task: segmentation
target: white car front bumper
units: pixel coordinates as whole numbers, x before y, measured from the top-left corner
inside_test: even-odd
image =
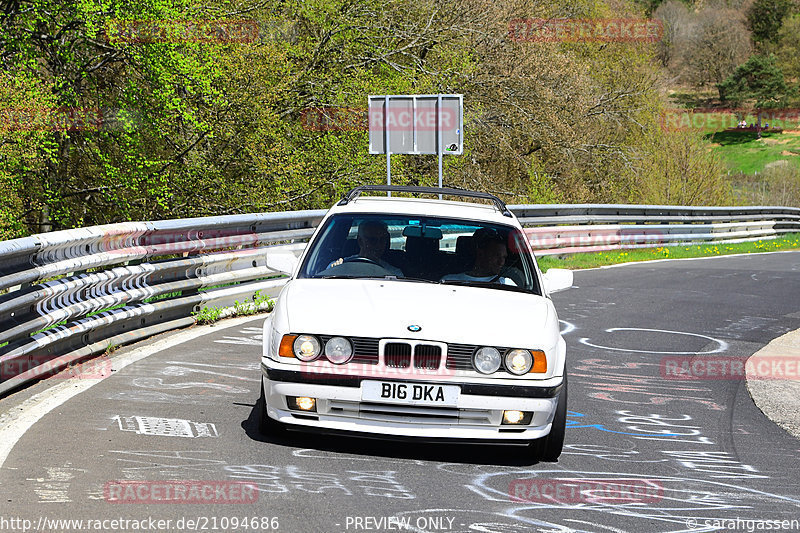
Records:
[[[512,385],[426,380],[380,380],[386,381],[456,385],[461,389],[455,406],[439,407],[363,401],[361,382],[371,378],[315,376],[313,380],[301,372],[268,367],[262,364],[262,382],[267,408],[267,416],[291,428],[308,431],[355,432],[378,437],[405,437],[505,442],[525,442],[548,435],[556,409],[563,377],[558,377],[533,383],[529,380],[518,380]],[[534,413],[528,425],[501,424],[504,410],[516,410]],[[286,396],[316,398],[316,413],[288,408]]]

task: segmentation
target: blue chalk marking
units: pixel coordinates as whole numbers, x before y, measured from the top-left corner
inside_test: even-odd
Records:
[[[657,434],[645,433],[636,433],[612,430],[605,427],[601,424],[580,424],[578,420],[571,420],[570,417],[576,418],[585,417],[586,415],[578,412],[568,411],[567,414],[566,428],[570,429],[587,428],[594,428],[609,433],[653,438],[662,437],[680,436],[682,435],[671,433],[661,433]]]

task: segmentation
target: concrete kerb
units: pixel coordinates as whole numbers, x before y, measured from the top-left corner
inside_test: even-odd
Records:
[[[747,390],[755,403],[767,417],[795,437],[800,439],[800,379],[760,379],[754,377],[753,370],[757,365],[760,358],[771,362],[777,360],[796,361],[800,360],[800,329],[786,334],[773,340],[766,346],[751,356],[748,360],[746,375]]]
[[[53,381],[53,385],[23,400],[17,401],[13,395],[2,398],[4,411],[0,409],[0,469],[13,448],[26,431],[45,415],[65,402],[114,374],[99,379],[84,379],[73,377]],[[169,349],[177,345],[220,330],[239,326],[245,323],[259,319],[264,320],[267,314],[257,314],[233,318],[207,325],[199,325],[176,332],[166,332],[163,337],[155,340],[147,340],[125,347],[110,355],[112,373],[149,356]]]

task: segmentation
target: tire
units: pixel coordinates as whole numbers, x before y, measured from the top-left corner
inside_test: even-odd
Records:
[[[278,437],[284,434],[286,430],[284,425],[274,420],[268,416],[263,382],[260,386],[261,391],[259,399],[256,406],[256,411],[258,419],[258,429],[262,436]]]
[[[563,386],[560,394],[556,411],[551,427],[550,433],[544,437],[538,439],[530,444],[532,450],[540,461],[551,462],[556,462],[562,451],[565,439],[565,434],[567,407],[567,377],[565,372]]]

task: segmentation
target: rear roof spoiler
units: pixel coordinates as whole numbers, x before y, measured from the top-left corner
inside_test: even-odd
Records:
[[[373,185],[362,185],[354,188],[344,195],[337,205],[346,205],[357,198],[363,192],[371,191],[380,192],[399,192],[442,195],[466,197],[490,200],[499,211],[506,217],[512,217],[512,215],[503,201],[495,195],[488,193],[452,188],[448,188],[417,186]]]

